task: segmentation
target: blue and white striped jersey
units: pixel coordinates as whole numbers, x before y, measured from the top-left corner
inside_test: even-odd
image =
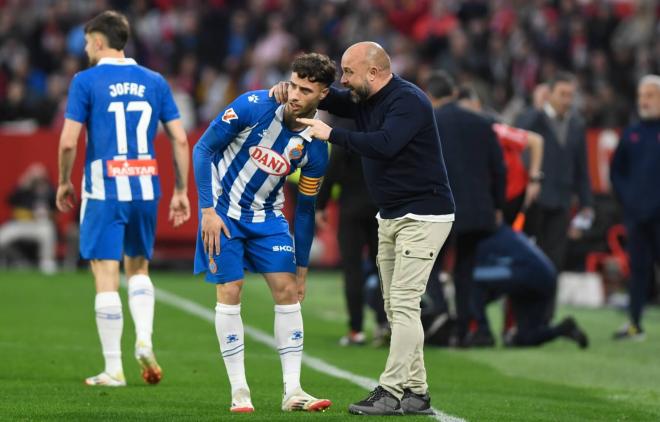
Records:
[[[87,125],[87,142],[82,191],[82,198],[103,200],[110,199],[122,201],[158,199],[161,194],[157,165],[155,158],[154,140],[159,121],[167,122],[180,117],[167,82],[161,75],[137,64],[134,60],[129,58],[119,59],[104,58],[95,66],[75,75],[70,86],[65,117]]]
[[[282,187],[287,176],[301,167],[301,178],[299,190],[302,194],[312,196],[316,194],[328,162],[328,148],[326,143],[312,138],[308,134],[308,129],[298,132],[290,131],[283,122],[284,107],[268,96],[268,91],[252,91],[244,94],[231,103],[211,124],[196,146],[193,158],[197,180],[200,208],[214,207],[221,214],[236,219],[249,222],[263,222],[270,218],[282,216],[284,197]],[[208,168],[198,166],[210,166],[211,177],[207,178]],[[204,158],[212,153],[210,160]],[[208,152],[200,155],[200,150]]]

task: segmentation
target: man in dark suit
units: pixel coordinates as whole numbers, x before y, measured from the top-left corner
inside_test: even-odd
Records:
[[[542,170],[541,192],[535,203],[528,209],[525,230],[530,236],[535,237],[538,245],[548,256],[559,272],[563,267],[569,223],[569,213],[574,193],[578,196],[580,210],[570,229],[570,236],[578,238],[581,230],[588,229],[594,216],[586,156],[585,124],[579,116],[571,110],[576,89],[576,82],[573,75],[560,71],[548,84],[549,90],[548,98],[541,109],[533,109],[523,114],[518,120],[516,126],[540,134],[544,140],[544,150]]]
[[[456,332],[458,344],[468,346],[473,340],[468,334],[469,321],[474,316],[472,306],[472,287],[476,248],[479,241],[491,234],[502,221],[502,211],[505,200],[505,183],[506,175],[502,151],[489,119],[459,106],[455,101],[456,88],[451,77],[443,71],[437,71],[432,74],[427,83],[427,92],[435,109],[435,115],[449,178],[456,205],[455,223],[449,242],[455,249],[454,281],[456,298],[457,326]],[[440,262],[436,262],[434,274],[439,270]],[[430,282],[437,282],[437,278],[432,278]],[[488,342],[495,342],[491,337]]]
[[[375,274],[378,243],[378,222],[374,217],[378,211],[371,198],[364,180],[361,159],[357,154],[351,154],[343,147],[336,145],[332,146],[329,164],[321,188],[317,197],[316,226],[321,231],[328,225],[326,207],[331,195],[333,185],[339,184],[341,188],[339,199],[339,225],[337,234],[341,259],[341,266],[344,278],[344,290],[349,318],[349,333],[340,339],[341,346],[365,344],[363,329],[364,306],[367,301],[365,290],[366,278],[364,269],[365,259],[364,248],[368,249],[367,260]],[[386,338],[389,334],[389,328],[383,304],[382,293],[377,285],[374,300],[377,324],[374,334],[374,345],[386,345]]]

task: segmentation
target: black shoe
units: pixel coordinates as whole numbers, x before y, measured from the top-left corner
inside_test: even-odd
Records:
[[[642,328],[634,323],[628,323],[623,326],[617,331],[613,335],[613,340],[623,340],[644,341],[646,336]]]
[[[409,389],[404,389],[404,393],[401,402],[401,407],[404,414],[431,415],[435,414],[430,403],[431,400],[428,392],[422,395],[414,393]]]
[[[475,347],[479,348],[494,347],[495,345],[495,340],[491,333],[487,331],[477,331],[468,333],[463,340],[462,347]]]
[[[561,332],[561,335],[576,342],[582,350],[588,347],[588,338],[585,332],[580,328],[572,317],[567,317],[559,324],[559,328]]]
[[[349,405],[349,411],[351,414],[362,415],[403,415],[400,400],[382,387],[378,385],[369,395],[365,400]]]

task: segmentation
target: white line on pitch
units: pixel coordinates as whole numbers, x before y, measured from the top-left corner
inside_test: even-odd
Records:
[[[303,353],[303,363],[317,371],[336,378],[343,379],[370,391],[378,385],[378,381],[374,379],[358,375],[335,366],[321,359],[310,356],[308,353]],[[164,303],[214,324],[215,322],[215,314],[211,309],[204,307],[197,303],[157,287],[156,292],[156,299],[161,302]],[[263,331],[245,324],[244,329],[246,334],[255,340],[276,350],[275,338]],[[434,413],[433,418],[442,422],[466,422],[464,419],[445,413],[433,407]]]

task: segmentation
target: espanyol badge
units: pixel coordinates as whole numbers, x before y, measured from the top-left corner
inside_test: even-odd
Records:
[[[301,145],[297,145],[297,146],[290,150],[289,153],[289,159],[292,160],[297,160],[301,158],[302,156],[303,150],[303,146]]]
[[[212,257],[209,258],[209,263],[208,268],[209,266],[209,271],[213,274],[215,274],[217,271],[217,265]]]

